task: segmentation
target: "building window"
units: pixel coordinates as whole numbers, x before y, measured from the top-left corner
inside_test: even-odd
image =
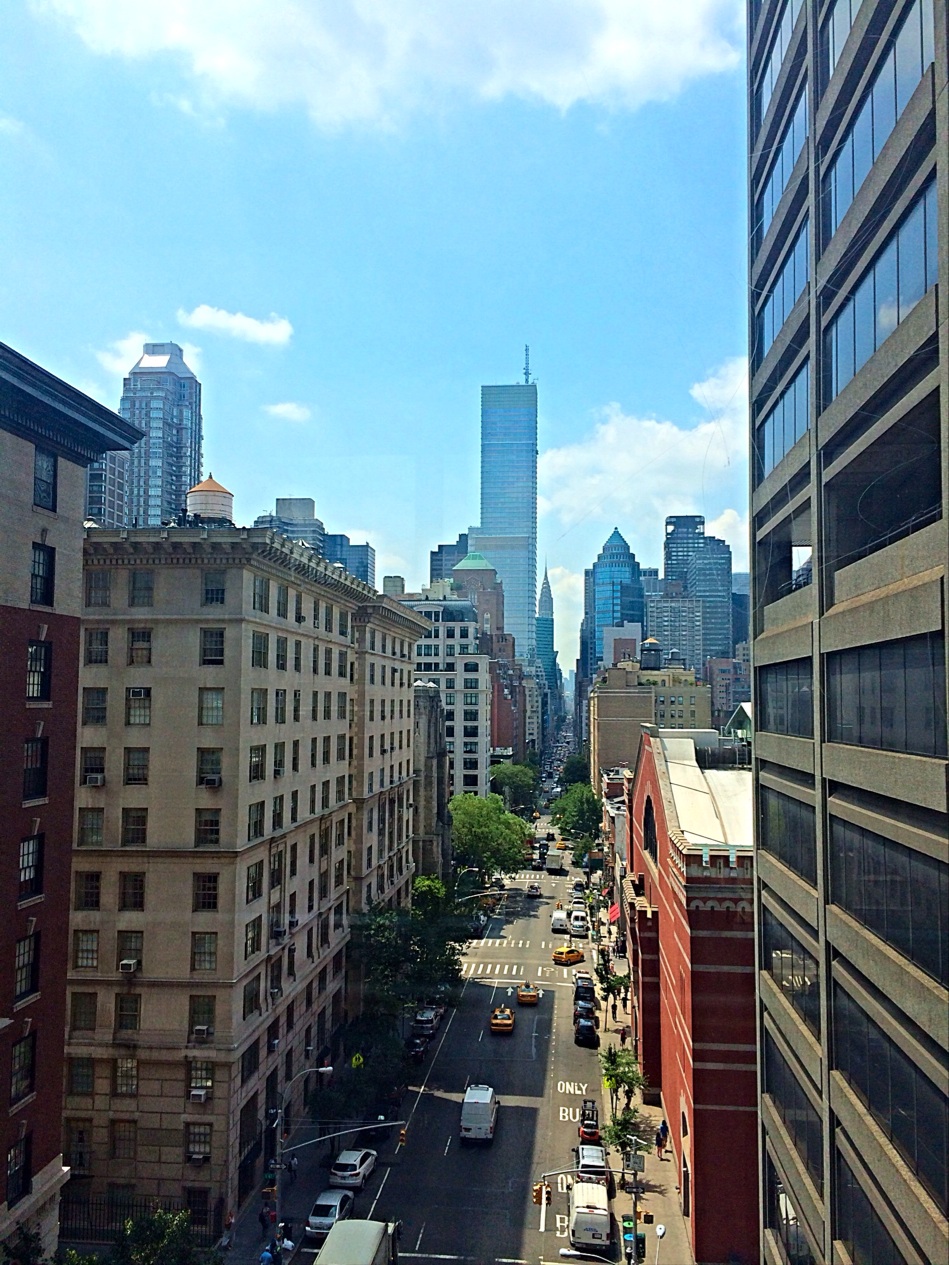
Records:
[[[219,896],[219,873],[211,873],[195,872],[192,879],[193,895],[192,907],[193,912],[210,911],[217,911]]]
[[[763,71],[754,93],[754,127],[755,133],[759,129],[767,111],[790,44],[797,16],[801,7],[802,0],[788,0],[781,13],[780,21],[776,22],[772,45],[763,64]]]
[[[937,278],[937,227],[936,184],[932,181],[891,236],[850,297],[838,311],[824,333],[824,354],[823,401],[825,407],[836,397],[935,283]]]
[[[108,629],[88,629],[85,634],[85,664],[90,665],[104,665],[108,663],[109,633]]]
[[[64,1159],[74,1174],[88,1175],[92,1162],[92,1120],[67,1120],[63,1123],[65,1127],[64,1150]]]
[[[776,147],[776,154],[763,190],[755,202],[754,215],[754,252],[758,250],[774,217],[775,212],[788,183],[807,136],[808,127],[807,112],[807,91],[806,86],[800,94],[793,112],[782,136]]]
[[[31,1191],[32,1135],[27,1133],[23,1138],[19,1139],[8,1148],[7,1157],[7,1172],[6,1197],[8,1206],[12,1207]]]
[[[141,1024],[141,998],[140,994],[120,993],[115,996],[115,1031],[120,1032],[139,1031]]]
[[[127,642],[128,650],[127,661],[130,666],[149,666],[152,662],[152,630],[147,628],[141,629],[128,629]]]
[[[33,505],[52,512],[57,510],[57,458],[55,454],[37,447],[34,451]]]
[[[820,978],[817,972],[817,961],[767,906],[762,909],[763,925],[762,968],[767,971],[783,995],[814,1034],[820,1037]]]
[[[301,691],[297,689],[293,691],[292,698],[292,720],[298,723],[301,719],[301,704],[302,698]]]
[[[822,1160],[823,1132],[819,1113],[778,1048],[771,1034],[766,1030],[764,1034],[764,1091],[769,1095],[776,1110],[787,1128],[801,1158],[818,1191],[823,1194],[823,1173]]]
[[[53,606],[55,589],[55,549],[46,545],[34,543],[32,549],[30,596],[31,603],[36,605]]]
[[[245,941],[244,956],[246,960],[260,951],[262,940],[262,916],[259,915],[245,925]]]
[[[75,968],[98,968],[98,931],[75,931],[73,937],[73,964]]]
[[[839,984],[835,984],[833,1000],[834,1043],[836,1065],[883,1131],[943,1210],[947,1211],[947,1142],[949,1138],[949,1099],[870,1017]]]
[[[809,362],[805,362],[792,381],[784,390],[755,431],[755,468],[756,484],[761,482],[809,429],[809,387],[810,381]]]
[[[284,689],[275,689],[274,694],[274,723],[279,724],[286,723],[287,709],[287,691]]]
[[[288,586],[280,584],[276,585],[276,615],[281,618],[288,619],[289,605],[289,595]]]
[[[263,895],[264,877],[264,863],[262,859],[248,865],[246,873],[246,888],[245,897],[248,904],[258,899]]]
[[[759,789],[759,846],[770,853],[813,886],[816,886],[816,820],[813,806],[762,785]]]
[[[813,711],[812,664],[810,659],[799,659],[762,667],[758,672],[761,717],[760,726],[763,731],[809,738],[813,738]]]
[[[19,850],[19,877],[18,900],[26,900],[43,894],[43,871],[45,836],[43,832],[21,839]]]
[[[198,693],[198,725],[222,725],[224,721],[224,688],[199,688]]]
[[[82,695],[81,724],[86,725],[105,725],[107,721],[107,711],[108,689],[104,687],[83,687]]]
[[[46,737],[27,740],[24,744],[23,793],[23,801],[28,801],[46,798],[48,790],[48,754],[49,741]]]
[[[147,687],[127,687],[126,692],[125,713],[125,722],[127,726],[138,725],[151,725],[151,689]]]
[[[194,932],[191,938],[191,971],[205,970],[214,972],[217,968],[217,932]]]
[[[224,628],[201,628],[200,633],[200,666],[219,666],[224,664],[225,632]]]
[[[144,933],[140,931],[125,931],[118,931],[116,937],[117,943],[116,970],[122,961],[129,960],[137,961],[141,967],[143,956]]]
[[[835,1199],[835,1239],[845,1246],[850,1260],[863,1265],[906,1265],[905,1259],[878,1214],[873,1201],[866,1194],[841,1154],[837,1152],[835,1156],[836,1166]]]
[[[275,670],[286,671],[288,666],[288,639],[284,636],[277,636],[275,639]]]
[[[284,795],[273,796],[272,803],[272,830],[277,831],[283,829],[284,819]]]
[[[76,992],[71,995],[71,1013],[70,1026],[73,1031],[94,1031],[97,1023],[97,993]]]
[[[77,847],[101,847],[103,843],[104,819],[104,808],[78,808],[78,832]]]
[[[186,1127],[187,1134],[186,1143],[186,1148],[189,1155],[211,1156],[212,1128],[211,1124],[197,1123],[189,1123]]]
[[[946,758],[947,751],[945,658],[943,633],[928,634],[846,650],[827,655],[828,737],[833,742],[920,755]]]
[[[252,606],[253,610],[265,613],[269,613],[270,605],[270,584],[269,580],[263,577],[255,576],[253,579],[253,589]]]
[[[34,1092],[35,1083],[36,1033],[31,1033],[12,1045],[11,1058],[11,1078],[10,1099],[11,1105],[21,1101]]]
[[[196,779],[197,785],[203,785],[207,778],[221,778],[223,752],[221,748],[197,748],[197,755]]]
[[[261,1012],[261,1001],[260,992],[261,978],[259,974],[243,986],[243,1016],[245,1020],[252,1015]],[[244,1069],[242,1060],[242,1076]]]
[[[190,1060],[188,1066],[188,1090],[204,1089],[209,1091],[213,1089],[214,1065],[210,1060]],[[200,998],[196,997],[192,999],[192,1019],[191,1028],[203,1025],[213,1028],[214,1022],[214,998]],[[210,1002],[210,1020],[198,1019],[195,1015],[208,1013],[204,1008],[196,1008],[196,1004]]]
[[[110,1124],[110,1158],[117,1160],[134,1160],[136,1156],[136,1133],[137,1127],[135,1121],[120,1121],[112,1120]]]
[[[261,837],[265,832],[265,801],[259,801],[248,805],[248,841]]]
[[[268,691],[264,689],[250,689],[250,725],[265,725],[267,721],[267,705]]]
[[[253,632],[251,646],[251,666],[264,669],[269,668],[269,634],[262,632]]]
[[[248,778],[249,782],[264,780],[266,776],[266,745],[256,745],[249,748],[249,773]]]
[[[147,818],[148,810],[144,808],[123,808],[121,819],[121,847],[145,847],[147,842]]]
[[[74,876],[74,909],[78,911],[100,910],[101,898],[101,873],[78,870]]]
[[[149,776],[150,748],[124,748],[124,768],[123,779],[125,785],[148,785]]]
[[[114,1096],[136,1096],[138,1092],[138,1061],[134,1058],[120,1058],[113,1061],[113,1082],[112,1091]]]
[[[71,1095],[90,1096],[94,1093],[94,1060],[89,1057],[73,1057],[68,1060],[67,1067],[67,1093]]]
[[[118,907],[120,912],[135,911],[145,911],[145,889],[146,877],[144,872],[120,872],[119,877],[119,902]],[[129,956],[139,956],[137,953]]]
[[[294,672],[302,672],[302,644],[300,640],[294,640],[293,662]]]
[[[94,569],[86,572],[85,581],[85,607],[96,607],[107,608],[111,606],[111,572],[103,569]]]
[[[52,643],[48,641],[32,641],[28,641],[26,695],[27,701],[49,701],[51,697],[52,669]]]
[[[195,809],[194,846],[199,848],[204,847],[216,848],[220,846],[221,832],[221,809]]]
[[[273,765],[273,773],[274,777],[279,777],[284,775],[286,771],[286,743],[282,741],[274,744]]]
[[[753,356],[754,368],[758,367],[780,333],[797,300],[803,291],[809,275],[808,230],[809,223],[806,217],[774,282],[756,316],[756,335]]]
[[[830,817],[831,900],[941,984],[949,985],[949,865],[915,850],[834,816]]]
[[[203,576],[203,590],[202,605],[216,605],[225,603],[226,591],[226,571],[204,571]]]
[[[829,242],[894,128],[925,69],[933,59],[933,16],[931,0],[916,0],[904,19],[894,38],[890,37],[887,50],[866,92],[864,101],[847,134],[838,149],[837,156],[823,182],[822,201],[825,212],[825,241]]]
[[[767,1204],[764,1223],[773,1231],[783,1248],[783,1259],[790,1265],[818,1265],[811,1251],[799,1217],[779,1178],[769,1155],[765,1152],[764,1159],[766,1168]]]
[[[133,569],[129,573],[129,598],[128,603],[130,607],[151,607],[154,603],[154,571]]]
[[[35,932],[15,942],[14,1002],[18,1001],[37,992],[39,988],[40,942],[40,932]]]

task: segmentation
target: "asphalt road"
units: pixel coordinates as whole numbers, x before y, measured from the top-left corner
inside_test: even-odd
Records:
[[[567,942],[565,936],[550,936],[550,914],[558,898],[568,905],[569,888],[580,873],[571,869],[561,877],[525,872],[510,881],[499,915],[491,920],[484,940],[472,942],[464,964],[464,987],[459,1007],[448,1011],[418,1075],[425,1079],[402,1102],[408,1122],[406,1146],[387,1143],[380,1148],[379,1165],[357,1202],[357,1216],[403,1221],[399,1258],[424,1265],[437,1262],[472,1262],[478,1265],[533,1265],[559,1261],[559,1249],[566,1246],[566,1178],[551,1177],[552,1204],[543,1210],[546,1232],[540,1233],[542,1209],[532,1203],[532,1183],[546,1173],[571,1165],[582,1097],[601,1097],[597,1051],[575,1047],[572,1032],[572,972],[551,963],[552,949]],[[459,1135],[460,1104],[468,1084],[483,1083],[493,1085],[501,1102],[495,1138],[491,1144],[460,1144]],[[509,1034],[491,1034],[487,1024],[492,1007],[510,1000],[515,1012],[515,1030]],[[544,991],[538,1007],[518,1007],[512,989],[521,980],[530,980]],[[544,896],[539,899],[523,895],[528,881],[539,881]],[[590,963],[589,942],[581,942]]]

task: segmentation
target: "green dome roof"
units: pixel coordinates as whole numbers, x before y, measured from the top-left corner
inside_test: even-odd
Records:
[[[456,564],[453,570],[465,569],[478,570],[491,570],[495,569],[482,553],[478,552],[469,552],[460,562]]]

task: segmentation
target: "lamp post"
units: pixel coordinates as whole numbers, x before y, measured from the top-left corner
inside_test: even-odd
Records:
[[[284,1122],[289,1094],[294,1083],[303,1077],[314,1073],[318,1076],[327,1076],[333,1073],[333,1067],[322,1067],[318,1068],[307,1068],[298,1073],[285,1085],[280,1104],[276,1111],[277,1118],[275,1124],[277,1131],[275,1161],[276,1169],[274,1187],[275,1226],[278,1230],[281,1224],[280,1216],[281,1186],[283,1167],[284,1141]]]

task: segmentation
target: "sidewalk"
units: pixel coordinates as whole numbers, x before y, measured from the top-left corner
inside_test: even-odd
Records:
[[[658,1245],[660,1265],[694,1265],[688,1226],[682,1213],[679,1198],[677,1162],[670,1149],[662,1161],[657,1158],[654,1147],[650,1146],[645,1154],[645,1171],[639,1178],[638,1206],[640,1217],[638,1229],[646,1235],[646,1260],[651,1265],[657,1259],[656,1250]],[[602,1004],[601,1041],[619,1046],[619,1031],[630,1022],[629,1006],[618,1003],[616,1021],[611,1020],[609,1004]],[[640,1095],[633,1101],[644,1120],[650,1121],[646,1136],[650,1143],[664,1116],[663,1108],[644,1105]],[[624,1214],[632,1213],[633,1195],[618,1190],[613,1209],[618,1221]],[[616,975],[629,975],[628,959],[624,956],[611,959],[611,968]],[[601,913],[600,924],[601,943],[609,942],[610,926]],[[604,1087],[603,1094],[604,1116],[609,1117],[609,1096]],[[657,1240],[654,1228],[658,1225],[665,1226],[665,1234],[661,1241]],[[653,1214],[652,1224],[642,1223],[643,1213]]]

